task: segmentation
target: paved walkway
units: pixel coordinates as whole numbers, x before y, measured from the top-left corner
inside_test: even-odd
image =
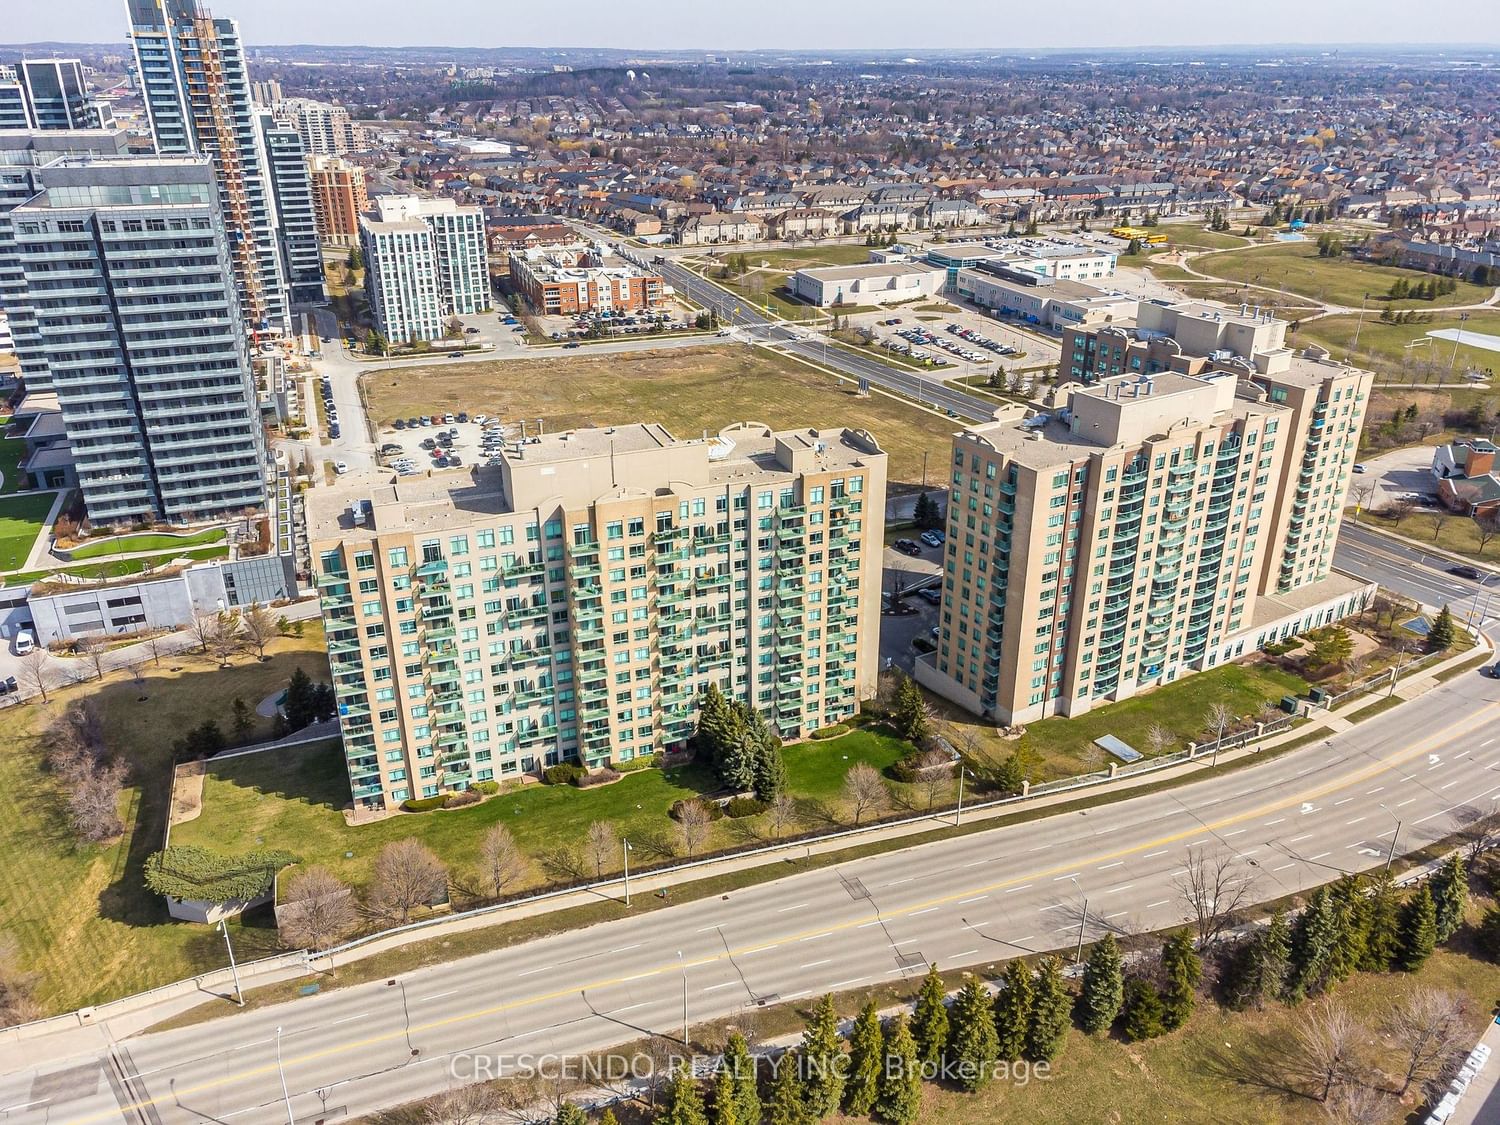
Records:
[[[52,564],[49,560],[49,552],[52,540],[51,530],[61,512],[61,508],[69,490],[56,490],[55,500],[46,518],[42,531],[33,543],[32,548],[26,559],[16,570],[27,571],[47,568]]]

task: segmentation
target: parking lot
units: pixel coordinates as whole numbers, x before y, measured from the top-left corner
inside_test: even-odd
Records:
[[[518,435],[519,425],[501,423],[482,414],[473,416],[461,413],[421,416],[402,420],[402,428],[386,427],[377,434],[379,460],[403,476],[415,475],[433,469],[465,468],[484,464],[497,455],[502,441]]]
[[[879,649],[881,666],[896,666],[910,673],[918,651],[913,642],[927,643],[934,639],[932,631],[939,623],[939,605],[931,599],[934,594],[911,593],[898,599],[898,604],[904,608],[895,613],[883,612],[894,590],[907,588],[916,581],[940,574],[941,568],[942,548],[918,543],[918,554],[910,555],[892,545],[885,548],[883,561],[882,608]],[[916,540],[916,532],[902,532],[898,538]]]
[[[650,309],[632,310],[616,314],[543,315],[536,318],[538,329],[553,340],[612,338],[637,336],[657,331],[687,331],[695,328],[695,312],[676,302],[670,301]]]

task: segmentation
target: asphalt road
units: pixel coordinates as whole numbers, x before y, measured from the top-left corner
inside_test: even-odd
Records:
[[[1488,577],[1482,591],[1479,583],[1446,572],[1453,563],[1444,556],[1430,555],[1346,520],[1342,526],[1334,557],[1335,566],[1348,573],[1375,580],[1383,587],[1429,606],[1449,605],[1451,611],[1460,621],[1477,623],[1481,613],[1485,624],[1500,622],[1500,579]]]
[[[14,1122],[104,1122],[137,1115],[166,1125],[207,1120],[273,1125],[288,1118],[281,1073],[296,1120],[354,1116],[452,1087],[472,1072],[472,1056],[578,1052],[638,1039],[649,1033],[680,1036],[685,1002],[690,1022],[921,972],[930,959],[948,967],[991,962],[1020,953],[1073,948],[1079,937],[1162,928],[1183,921],[1187,911],[1176,885],[1191,854],[1229,855],[1255,877],[1257,898],[1277,897],[1384,863],[1389,849],[1404,853],[1444,836],[1500,798],[1500,683],[1470,672],[1349,732],[1249,769],[1109,805],[883,855],[506,949],[179,1030],[128,1039],[105,1055],[58,1060],[0,1078],[0,1114]]]

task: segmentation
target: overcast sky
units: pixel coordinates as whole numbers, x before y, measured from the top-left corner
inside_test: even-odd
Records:
[[[616,47],[631,49],[894,49],[910,52],[943,47],[994,48],[1283,43],[1429,43],[1492,44],[1500,42],[1500,4],[1494,0],[1443,0],[1440,21],[1426,18],[1406,0],[1259,0],[1254,4],[1172,0],[1137,0],[1129,4],[1094,0],[832,0],[793,4],[730,3],[725,0],[573,0],[569,3],[484,0],[208,0],[214,15],[238,18],[248,44],[307,43],[393,45]],[[124,0],[0,0],[0,40],[13,43],[48,41],[109,42],[124,40]]]

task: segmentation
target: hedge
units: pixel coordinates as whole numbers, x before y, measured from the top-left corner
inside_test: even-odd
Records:
[[[567,784],[574,783],[584,772],[582,767],[569,761],[545,768],[542,773],[542,780],[548,784]]]
[[[731,818],[741,818],[757,815],[764,812],[768,807],[766,803],[752,797],[735,797],[726,803],[723,807],[725,814]]]
[[[446,807],[453,795],[445,793],[434,796],[407,800],[402,805],[403,810],[410,812],[426,812]]]
[[[468,788],[448,795],[448,799],[443,808],[448,809],[458,808],[479,803],[483,798],[483,794],[474,788]]]
[[[611,762],[611,768],[626,773],[652,768],[658,768],[663,765],[664,754],[658,751],[648,755],[643,755],[628,761],[616,762]]]
[[[159,894],[179,899],[200,900],[220,904],[235,900],[253,899],[269,891],[276,875],[283,867],[300,861],[300,857],[289,852],[277,850],[263,850],[228,856],[197,846],[171,846],[146,858],[144,876],[147,887]]]
[[[484,795],[492,795],[497,794],[500,790],[500,783],[496,780],[485,780],[473,784],[470,788]]]
[[[606,766],[596,771],[583,771],[571,782],[576,788],[587,788],[612,782],[620,779],[623,775],[617,770]]]
[[[809,737],[815,740],[822,740],[835,738],[848,733],[849,727],[843,723],[838,723],[812,731]]]
[[[714,801],[700,800],[696,798],[687,798],[674,801],[669,810],[669,816],[675,820],[680,819],[680,814],[683,807],[692,801],[697,801],[706,809],[710,822],[722,819],[725,814],[724,809]]]

